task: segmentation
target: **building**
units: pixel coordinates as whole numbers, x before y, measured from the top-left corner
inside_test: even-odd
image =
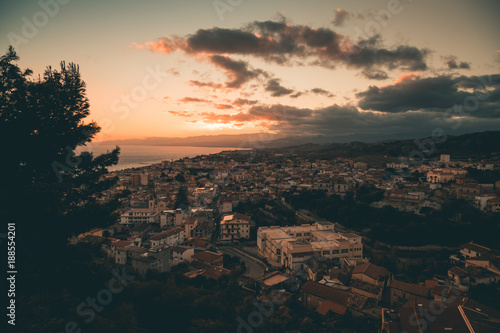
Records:
[[[243,214],[237,213],[232,213],[234,214],[225,215],[220,223],[220,233],[219,242],[228,243],[232,243],[241,239],[250,239],[250,222],[251,218]]]
[[[170,271],[171,263],[171,248],[167,245],[162,245],[160,246],[152,247],[144,253],[132,255],[130,259],[130,263],[131,265],[139,275],[144,276],[150,270],[161,272],[166,272]]]
[[[147,186],[149,183],[149,175],[146,173],[141,173],[140,176],[140,185],[145,186]]]
[[[232,201],[222,201],[220,207],[220,212],[223,214],[227,213],[231,213],[232,211]]]
[[[434,183],[446,183],[450,181],[455,179],[464,177],[467,173],[467,171],[462,169],[452,168],[438,168],[427,173],[427,182]]]
[[[415,284],[407,283],[395,280],[393,280],[390,287],[391,291],[390,300],[391,306],[395,308],[399,307],[403,305],[407,302],[411,300],[420,303],[424,302],[427,300],[431,299],[431,288]]]
[[[183,218],[183,214],[182,209],[179,208],[175,210],[165,210],[161,212],[160,219],[160,224],[163,229],[170,228],[174,226],[180,226],[182,223]]]
[[[490,252],[492,250],[488,248],[478,244],[474,243],[471,240],[471,242],[464,244],[460,246],[460,255],[466,259],[478,257],[482,256]]]
[[[149,223],[160,223],[160,213],[153,209],[147,208],[133,208],[121,215],[121,224],[126,224]]]
[[[194,254],[194,249],[193,247],[185,246],[176,246],[172,248],[172,256],[174,260],[182,261],[187,262],[191,262]]]
[[[223,255],[221,255],[217,253],[209,251],[203,251],[201,252],[196,253],[192,256],[193,260],[195,260],[206,265],[213,266],[223,266]]]
[[[450,161],[450,155],[445,154],[441,154],[440,157],[440,162],[445,163],[449,163]]]
[[[352,233],[338,233],[334,231],[334,224],[329,222],[317,222],[311,225],[309,224],[303,224],[299,226],[281,227],[276,226],[259,228],[257,234],[257,245],[260,255],[276,266],[283,266],[292,271],[302,268],[307,260],[316,257],[326,258],[338,262],[344,258],[362,260],[363,254],[363,247],[360,236]]]
[[[359,264],[353,269],[352,274],[352,279],[357,279],[370,284],[383,288],[389,285],[392,275],[386,268],[372,264],[373,263],[368,262],[368,263]]]
[[[193,230],[197,227],[198,223],[198,219],[196,217],[192,217],[184,220],[182,225],[185,229],[185,238],[190,238],[195,236],[192,234]]]
[[[485,210],[489,212],[498,213],[500,212],[500,199],[498,198],[494,198],[489,200],[488,199]]]
[[[485,211],[488,205],[489,200],[497,198],[495,195],[483,194],[481,195],[479,195],[474,198],[474,207],[482,211]],[[492,204],[490,204],[490,208],[492,208]]]
[[[391,310],[386,310],[382,312],[382,327],[381,332],[388,333],[398,333],[403,332],[412,333],[435,332],[480,332],[491,333],[500,331],[500,313],[499,311],[484,305],[467,297],[458,297],[452,296],[453,301],[431,301],[419,302],[415,301],[406,303],[399,311]]]
[[[185,234],[184,228],[180,227],[178,227],[171,229],[167,230],[150,237],[151,247],[155,247],[161,245],[176,246],[184,242],[185,238],[184,232]]]
[[[307,281],[302,289],[302,300],[304,307],[317,312],[325,316],[330,311],[339,315],[344,315],[347,309],[349,293],[329,287],[323,285],[312,281]]]

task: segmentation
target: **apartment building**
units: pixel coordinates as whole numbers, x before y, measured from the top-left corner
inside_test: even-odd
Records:
[[[334,231],[334,224],[329,222],[316,222],[313,224],[303,224],[299,226],[282,227],[276,226],[259,228],[257,234],[257,244],[260,254],[275,265],[281,265],[292,271],[301,268],[306,260],[316,256],[331,259],[340,262],[341,258],[362,260],[363,256],[363,247],[360,236],[352,233],[339,233]]]
[[[427,182],[434,183],[445,183],[451,180],[452,180],[463,177],[467,174],[467,170],[455,168],[439,168],[428,172],[427,175]]]
[[[167,230],[155,235],[150,238],[151,247],[155,247],[161,245],[166,244],[169,246],[175,246],[179,245],[184,242],[185,238],[185,229],[181,227],[177,227],[172,229]]]
[[[160,213],[153,209],[147,208],[133,208],[121,215],[121,224],[127,224],[148,223],[160,223]]]
[[[161,212],[160,217],[160,222],[161,228],[165,229],[166,228],[170,228],[174,226],[180,226],[182,223],[183,218],[183,214],[182,210],[179,208],[175,210],[165,210]]]
[[[220,236],[219,241],[226,243],[232,243],[241,239],[250,239],[250,222],[251,218],[243,214],[237,213],[232,213],[234,214],[225,215],[220,223]]]

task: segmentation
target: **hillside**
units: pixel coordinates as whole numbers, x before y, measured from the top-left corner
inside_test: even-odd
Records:
[[[448,136],[445,141],[441,143],[437,143],[430,137],[422,139],[410,140],[397,140],[371,143],[363,142],[337,143],[323,144],[310,144],[273,149],[275,151],[284,151],[298,153],[308,158],[329,159],[340,157],[345,157],[356,158],[370,156],[372,160],[374,156],[383,157],[389,160],[396,158],[413,156],[418,157],[419,152],[423,153],[425,157],[430,158],[438,156],[441,154],[449,154],[455,159],[474,158],[472,159],[497,158],[500,156],[500,131],[488,131],[462,135],[458,136]]]

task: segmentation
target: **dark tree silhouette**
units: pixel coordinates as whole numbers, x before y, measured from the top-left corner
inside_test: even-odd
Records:
[[[22,258],[19,264],[35,263],[42,267],[55,260],[58,255],[63,253],[69,237],[94,227],[101,226],[114,222],[113,213],[119,198],[101,199],[102,193],[113,185],[116,180],[103,178],[108,167],[118,162],[119,148],[97,157],[89,153],[76,154],[75,149],[91,141],[101,128],[94,122],[84,122],[90,112],[84,82],[81,78],[78,66],[62,62],[58,70],[48,67],[41,77],[33,79],[30,70],[21,70],[16,63],[19,58],[11,46],[8,52],[0,58],[0,135],[2,155],[0,185],[0,219],[5,222],[16,222],[18,251]]]

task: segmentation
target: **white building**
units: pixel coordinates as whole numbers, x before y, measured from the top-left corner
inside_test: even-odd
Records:
[[[227,243],[228,242],[232,243],[241,239],[250,239],[250,222],[251,218],[243,214],[238,213],[234,213],[224,216],[220,224],[220,236],[219,241]]]
[[[321,257],[339,261],[344,258],[358,260],[362,260],[363,256],[363,247],[360,236],[352,233],[339,233],[335,232],[333,223],[327,222],[317,222],[311,225],[305,224],[298,226],[282,227],[276,226],[259,228],[257,234],[257,244],[260,255],[277,265],[281,265],[291,270],[302,268],[304,262],[313,257]]]
[[[121,224],[127,224],[148,223],[160,223],[160,213],[154,209],[146,208],[133,208],[121,215]]]
[[[155,247],[161,245],[176,246],[184,242],[185,238],[184,233],[184,228],[180,227],[177,227],[172,229],[167,230],[155,235],[150,238],[151,247]]]
[[[190,262],[192,261],[192,257],[194,254],[194,249],[193,247],[183,246],[176,246],[172,248],[172,255],[173,259],[178,261],[185,262]]]

